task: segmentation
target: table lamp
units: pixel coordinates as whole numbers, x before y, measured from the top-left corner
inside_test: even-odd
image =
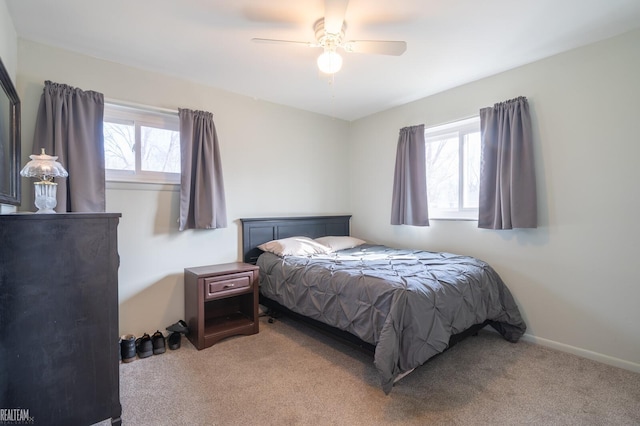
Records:
[[[47,155],[43,147],[40,155],[29,155],[30,160],[20,172],[21,176],[26,177],[35,177],[40,178],[40,181],[34,182],[35,192],[35,205],[38,209],[37,213],[55,213],[54,208],[57,204],[56,194],[57,188],[57,183],[51,181],[56,177],[67,177],[68,173],[59,162],[56,161],[58,157]]]

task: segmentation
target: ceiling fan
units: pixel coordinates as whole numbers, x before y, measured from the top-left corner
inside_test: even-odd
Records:
[[[256,38],[251,41],[262,43],[294,44],[323,49],[323,53],[317,59],[319,70],[327,74],[333,74],[340,70],[342,65],[342,58],[337,52],[338,48],[348,52],[399,56],[406,52],[406,41],[368,40],[345,40],[345,34],[346,24],[344,19],[349,0],[325,0],[325,10],[324,17],[315,22],[314,26],[316,42],[310,42]]]

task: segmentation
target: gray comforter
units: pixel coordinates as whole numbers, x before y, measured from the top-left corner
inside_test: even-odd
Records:
[[[389,248],[384,246],[363,245],[356,248],[325,255],[279,257],[270,253],[264,253],[259,257],[261,294],[298,313],[346,331],[375,346],[374,363],[380,375],[383,391],[389,393],[397,376],[418,366],[448,347],[450,336],[486,320],[507,340],[515,342],[521,337],[526,328],[512,295],[499,276],[487,263],[471,257],[452,254]]]

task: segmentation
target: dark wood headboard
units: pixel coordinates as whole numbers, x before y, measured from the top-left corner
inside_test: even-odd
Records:
[[[268,218],[241,218],[243,240],[243,262],[255,264],[262,251],[257,246],[268,241],[296,236],[303,236],[314,238],[325,236],[349,236],[351,215],[341,215],[339,216],[288,217]]]

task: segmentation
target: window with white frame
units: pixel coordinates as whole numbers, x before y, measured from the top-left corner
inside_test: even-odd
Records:
[[[426,161],[427,184],[429,215],[430,219],[456,219],[477,220],[479,200],[479,181],[481,148],[480,121],[479,117],[475,117],[425,129]]]
[[[161,183],[180,184],[180,148],[179,119],[177,114],[149,111],[137,108],[105,103],[103,124],[106,179],[112,181],[121,181],[151,183]]]

